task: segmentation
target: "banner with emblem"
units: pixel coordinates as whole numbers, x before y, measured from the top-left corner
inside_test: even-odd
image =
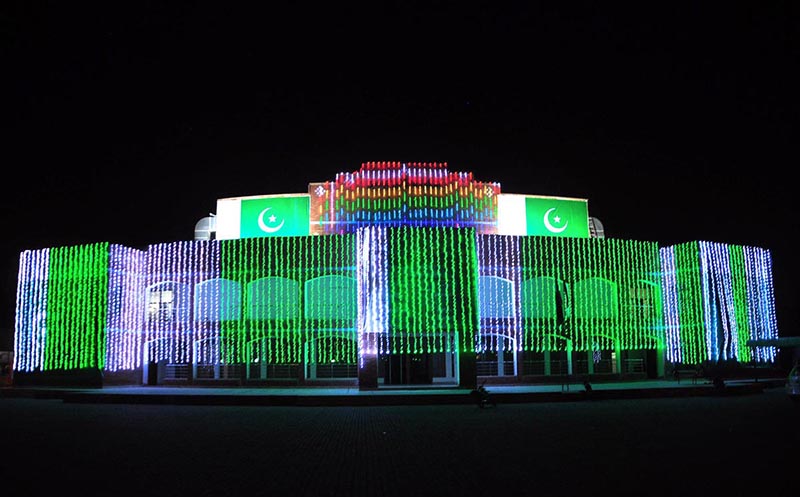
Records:
[[[309,211],[310,207],[309,196],[304,194],[290,195],[268,196],[241,200],[240,237],[245,238],[277,236],[304,236],[309,235]]]
[[[549,236],[586,238],[590,237],[589,225],[588,204],[586,199],[538,196],[518,194],[500,194],[498,197],[497,234],[516,236]]]
[[[590,237],[589,228],[588,206],[586,199],[576,199],[557,197],[544,197],[526,196],[525,200],[526,226],[527,235],[586,238]]]

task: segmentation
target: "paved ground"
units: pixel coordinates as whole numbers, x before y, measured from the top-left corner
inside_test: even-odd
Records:
[[[600,399],[583,402],[539,402],[501,403],[495,408],[480,409],[472,404],[353,406],[160,405],[131,403],[66,402],[59,398],[0,397],[1,434],[5,457],[0,474],[2,489],[15,489],[17,495],[97,495],[180,496],[211,495],[348,496],[553,495],[788,496],[798,493],[798,462],[800,403],[790,401],[782,387],[773,386],[746,394]]]

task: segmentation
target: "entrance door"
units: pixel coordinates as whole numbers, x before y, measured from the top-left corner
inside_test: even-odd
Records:
[[[387,366],[385,372],[384,384],[391,385],[397,385],[432,384],[433,380],[433,371],[430,354],[426,353],[418,354],[396,354],[387,356]]]

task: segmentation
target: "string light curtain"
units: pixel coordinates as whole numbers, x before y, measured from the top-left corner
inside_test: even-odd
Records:
[[[735,357],[738,343],[737,325],[730,269],[730,262],[728,250],[724,245],[705,242],[700,242],[699,246],[702,270],[702,279],[707,351],[709,358],[720,360],[727,360]]]
[[[662,301],[664,316],[665,348],[666,360],[672,363],[683,363],[682,343],[680,335],[681,327],[680,304],[678,288],[678,273],[676,252],[674,246],[660,249],[659,252],[661,267]]]
[[[494,235],[477,235],[476,246],[480,274],[478,289],[479,295],[480,351],[487,350],[494,352],[499,350],[499,339],[509,340],[515,350],[522,350],[522,326],[519,318],[521,304],[520,299],[521,277],[519,237]],[[503,345],[502,350],[508,350],[509,346]]]
[[[106,349],[106,316],[108,296],[109,243],[91,244],[23,252],[20,258],[15,343],[15,369],[23,371],[95,368],[100,369],[104,368]]]
[[[50,249],[24,251],[20,254],[17,285],[17,294],[15,319],[14,370],[28,372],[43,369],[47,329],[46,320],[48,303],[47,298],[49,261]]]
[[[740,326],[740,336],[753,340],[778,338],[778,327],[775,309],[775,301],[773,275],[773,263],[770,251],[762,248],[746,246],[741,248],[742,254],[741,260],[737,258],[735,282],[741,282],[741,275],[745,274],[746,311],[748,328],[745,332]],[[766,347],[756,347],[753,354],[748,358],[758,362],[774,362],[777,358],[777,349],[773,346]],[[750,351],[749,347],[744,350]]]
[[[357,236],[357,245],[358,317],[358,334],[359,358],[363,360],[365,355],[387,354],[390,350],[389,341],[389,329],[390,325],[389,310],[389,278],[387,232],[385,227],[367,227],[358,229]]]
[[[190,309],[192,313],[191,326],[192,347],[191,352],[191,361],[198,365],[211,365],[221,363],[219,334],[222,322],[241,319],[241,288],[234,282],[221,278],[220,273],[221,256],[220,242],[212,240],[193,241],[192,252],[194,256],[187,267],[189,274],[187,279],[192,287],[192,298]]]
[[[388,235],[390,340],[386,347],[386,353],[399,354],[406,353],[413,354],[447,352],[457,350],[464,352],[475,352],[478,327],[477,296],[477,264],[474,229],[432,228],[388,228]]]
[[[214,271],[209,271],[208,241],[184,241],[152,245],[148,247],[146,258],[147,273],[145,287],[146,310],[145,315],[145,346],[148,360],[153,362],[164,361],[171,363],[189,363],[193,362],[194,344],[198,337],[198,328],[193,319],[192,312],[194,289],[199,283],[216,276]]]
[[[142,353],[145,312],[145,275],[146,251],[130,248],[115,244],[110,246],[109,265],[109,293],[107,315],[107,329],[105,369],[110,372],[134,369],[142,365]]]
[[[253,238],[221,241],[221,277],[237,282],[245,289],[244,314],[242,320],[222,322],[223,359],[230,362],[250,362],[258,354],[258,360],[276,364],[299,363],[305,358],[304,346],[314,339],[319,354],[305,357],[309,361],[329,362],[334,359],[344,362],[357,363],[356,311],[357,303],[356,282],[355,235]],[[352,280],[352,290],[343,295],[335,291],[310,292],[317,297],[310,297],[309,292],[315,285],[305,285],[317,278],[336,276]],[[338,279],[324,281],[338,283]]]
[[[769,251],[764,249],[698,241],[673,246],[661,249],[666,316],[668,349],[667,359],[674,363],[697,364],[707,361],[734,360],[741,362],[760,361],[773,362],[776,354],[774,347],[758,347],[754,355],[747,345],[747,340],[776,338],[778,334],[772,285],[772,264]]]
[[[324,201],[311,205],[329,235],[186,241],[151,245],[145,251],[104,243],[25,251],[20,254],[15,321],[14,369],[24,372],[97,367],[111,372],[141,368],[143,359],[176,363],[222,364],[264,362],[275,364],[358,362],[359,355],[499,351],[500,340],[509,340],[519,352],[665,349],[668,362],[694,364],[709,360],[775,362],[775,347],[747,347],[747,341],[778,338],[770,252],[766,249],[695,241],[659,249],[656,243],[615,239],[495,235],[499,184],[474,181],[471,174],[449,172],[445,163],[369,162],[353,173],[344,173],[315,189]]]
[[[519,241],[522,272],[522,290],[521,313],[524,324],[522,350],[538,352],[564,350],[568,342],[575,351],[613,350],[617,348],[634,349],[654,349],[663,343],[658,275],[659,269],[658,249],[655,243],[612,239],[541,237],[520,237]]]

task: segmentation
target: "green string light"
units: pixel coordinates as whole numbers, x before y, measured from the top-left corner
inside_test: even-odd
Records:
[[[100,243],[50,249],[49,255],[47,294],[46,338],[42,370],[58,369],[103,368],[105,363],[106,347],[106,331],[105,326],[108,301],[109,243]]]
[[[341,309],[354,309],[356,295],[334,295],[327,286],[337,281],[334,277],[355,278],[354,235],[328,235],[330,236],[255,238],[223,241],[221,247],[220,277],[234,280],[247,290],[246,304],[248,309],[241,323],[231,323],[221,327],[225,342],[235,344],[225,350],[224,361],[239,362],[246,360],[251,347],[260,352],[260,359],[270,364],[301,364],[306,356],[306,346],[313,341],[318,352],[309,356],[314,363],[318,358],[325,362],[344,360],[355,363],[355,316],[342,317]]]
[[[545,237],[521,237],[519,245],[523,279],[522,284],[523,350],[537,352],[565,350],[558,336],[571,340],[575,351],[595,351],[599,349],[613,349],[615,342],[624,348],[639,348],[655,345],[659,319],[638,319],[636,306],[631,289],[639,286],[641,282],[647,282],[650,288],[657,288],[659,262],[657,244],[608,239],[588,239]],[[559,323],[555,301],[557,292],[566,292],[562,297],[563,326]]]
[[[741,362],[749,362],[753,360],[751,349],[746,344],[751,335],[751,324],[748,313],[747,286],[747,277],[744,250],[743,246],[729,246],[730,255],[731,277],[733,288],[732,288],[735,304],[735,321],[737,325],[738,355],[737,359]]]

